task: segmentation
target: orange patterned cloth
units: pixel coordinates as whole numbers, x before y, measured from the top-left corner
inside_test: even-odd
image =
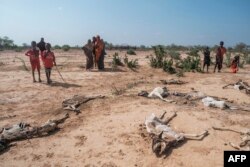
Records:
[[[98,62],[100,57],[101,57],[104,47],[104,43],[100,40],[98,40],[95,45],[95,52],[96,60],[95,58],[96,62]]]

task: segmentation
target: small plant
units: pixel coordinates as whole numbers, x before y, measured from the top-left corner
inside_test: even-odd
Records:
[[[188,56],[188,57],[176,63],[176,67],[180,68],[181,69],[185,72],[195,71],[196,70],[197,72],[201,72],[202,71],[200,65],[200,59],[198,55],[198,57]]]
[[[166,52],[165,51],[164,47],[160,45],[158,46],[154,46],[153,49],[154,49],[155,57],[152,56],[150,59],[150,66],[154,68],[162,68],[163,66],[163,61],[165,57]]]
[[[63,47],[58,46],[60,45],[56,45],[52,48],[57,49],[61,49]]]
[[[179,53],[175,51],[171,51],[168,53],[172,59],[178,60],[182,59],[180,57],[180,53]]]
[[[244,60],[246,64],[250,64],[250,54],[246,53],[244,55]]]
[[[179,77],[184,77],[184,71],[183,70],[179,70],[176,72],[176,76]]]
[[[138,67],[138,59],[132,60],[129,61],[127,56],[125,56],[124,61],[124,62],[127,66],[128,68],[133,69]]]
[[[168,74],[172,74],[176,73],[176,72],[175,68],[171,67],[173,66],[173,60],[171,59],[169,60],[164,60],[163,63],[163,71],[170,73]]]
[[[68,45],[63,45],[62,47],[63,51],[69,51],[70,50],[70,46]]]
[[[136,55],[136,52],[134,50],[130,49],[127,51],[128,56],[129,55]]]
[[[114,85],[113,84],[111,91],[112,94],[117,96],[121,95],[127,91],[124,89],[119,89]]]
[[[121,60],[121,59],[116,51],[114,55],[113,54],[112,65],[117,66],[123,66],[124,65]]]
[[[230,67],[231,65],[231,53],[227,53],[226,56],[226,58],[224,62],[227,67]]]

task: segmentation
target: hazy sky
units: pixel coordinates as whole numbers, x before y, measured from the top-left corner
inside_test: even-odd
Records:
[[[59,44],[82,45],[86,40],[94,35],[99,34],[107,41],[116,44],[148,45],[163,44],[172,44],[191,45],[195,44],[208,45],[218,44],[219,40],[224,40],[226,46],[233,45],[239,42],[244,42],[250,45],[250,0],[0,0],[0,36],[7,36],[14,40],[16,44],[29,43],[33,40],[39,41],[40,37],[44,37],[46,42],[51,42],[52,45]]]

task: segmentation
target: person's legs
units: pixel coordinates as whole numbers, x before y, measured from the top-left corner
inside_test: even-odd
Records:
[[[41,81],[40,72],[40,62],[37,67],[38,74],[39,82],[43,82]]]
[[[205,61],[203,64],[203,73],[204,71],[205,65]]]
[[[49,83],[52,83],[51,76],[51,68],[49,68]]]
[[[214,69],[214,74],[218,65],[218,61],[217,63],[216,61]]]
[[[51,83],[50,82],[49,69],[47,68],[45,68],[46,77],[47,81],[47,84]]]
[[[35,77],[35,72],[32,68],[32,72],[33,82],[36,82]]]
[[[207,72],[208,74],[209,66],[209,65],[207,65]]]

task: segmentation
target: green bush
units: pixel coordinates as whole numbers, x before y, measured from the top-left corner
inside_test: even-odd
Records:
[[[114,55],[113,54],[112,65],[115,66],[123,66],[124,65],[121,60],[121,59],[116,51]]]
[[[175,68],[173,68],[173,60],[171,59],[169,60],[164,60],[163,63],[163,71],[167,72],[171,74],[177,73],[176,72]]]
[[[134,50],[130,49],[127,51],[128,56],[129,55],[136,55],[136,52]]]
[[[180,57],[180,53],[179,53],[175,51],[171,51],[168,53],[172,59],[178,60],[182,59]]]
[[[154,68],[162,68],[163,66],[163,60],[166,56],[164,55],[166,54],[165,50],[163,46],[159,45],[160,46],[154,46],[153,48],[155,56],[156,57],[152,56],[150,59],[150,66]]]
[[[57,49],[61,49],[62,47],[58,45],[56,45],[52,48]]]
[[[68,45],[63,45],[62,47],[63,51],[69,51],[70,50],[70,46]]]
[[[188,57],[176,63],[176,67],[180,68],[181,69],[185,72],[195,71],[195,70],[199,72],[201,72],[200,61],[200,57],[194,57],[188,56]]]
[[[124,61],[124,62],[127,66],[128,68],[133,69],[138,67],[138,59],[132,60],[129,61],[127,56],[125,56]]]

